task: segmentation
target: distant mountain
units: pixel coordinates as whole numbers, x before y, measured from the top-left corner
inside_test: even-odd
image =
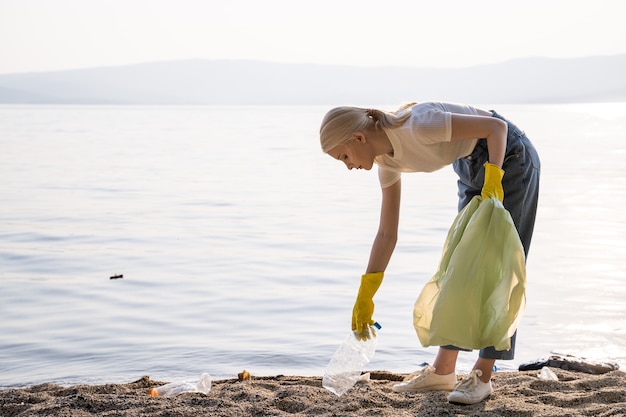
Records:
[[[477,103],[538,103],[626,101],[626,55],[603,56],[569,59],[529,58],[510,61],[498,64],[451,69],[395,67],[360,67],[302,64],[286,64],[256,61],[229,61],[193,60],[147,63],[127,66],[94,68],[51,72],[9,74],[0,75],[0,103],[47,104],[76,104],[235,105],[266,104],[281,105],[306,104],[395,104],[407,101],[422,101],[429,100]]]

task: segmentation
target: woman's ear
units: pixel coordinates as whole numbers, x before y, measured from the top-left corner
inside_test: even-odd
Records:
[[[352,137],[353,139],[358,141],[362,143],[364,143],[366,142],[366,138],[363,132],[355,132]]]

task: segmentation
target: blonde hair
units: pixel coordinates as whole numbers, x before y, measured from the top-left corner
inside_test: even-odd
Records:
[[[347,106],[332,108],[324,117],[320,129],[320,141],[323,153],[327,153],[337,146],[347,143],[355,132],[366,130],[391,129],[398,127],[404,123],[411,113],[410,108],[417,103],[409,103],[402,106],[397,110],[393,112],[389,112],[381,110]]]

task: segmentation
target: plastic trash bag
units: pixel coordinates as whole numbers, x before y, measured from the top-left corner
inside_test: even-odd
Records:
[[[493,346],[498,350],[510,350],[510,338],[515,331],[525,308],[525,291],[526,275],[524,250],[510,214],[496,198],[483,199],[477,195],[457,216],[448,233],[438,271],[425,285],[414,306],[414,324],[419,340],[424,347],[451,345],[465,349],[478,349]]]

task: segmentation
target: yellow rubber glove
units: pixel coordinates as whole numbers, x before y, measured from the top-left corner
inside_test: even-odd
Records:
[[[370,326],[374,324],[372,317],[374,309],[373,297],[383,281],[384,272],[362,274],[361,283],[356,301],[354,305],[352,319],[352,330],[355,332],[358,339],[368,339],[371,337],[370,332]]]
[[[485,170],[485,174],[484,183],[481,194],[482,198],[485,199],[492,197],[496,198],[502,203],[504,198],[504,193],[502,185],[502,179],[505,173],[503,170],[496,165],[489,163],[485,163],[484,166]]]

